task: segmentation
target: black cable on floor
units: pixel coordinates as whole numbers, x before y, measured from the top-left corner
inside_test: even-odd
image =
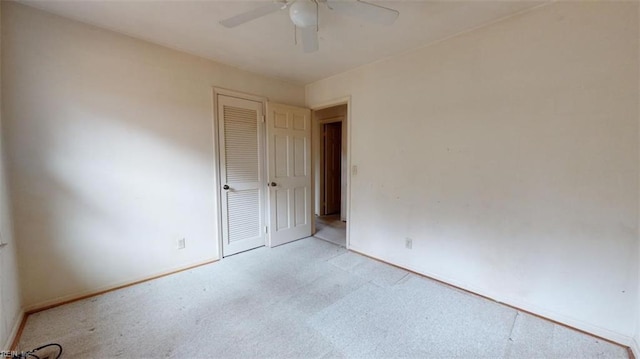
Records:
[[[11,352],[9,356],[5,355],[5,358],[18,359],[28,359],[32,358],[37,359],[41,359],[37,354],[37,352],[43,349],[51,347],[56,347],[58,351],[57,355],[53,358],[48,357],[46,358],[53,359],[60,359],[63,350],[61,345],[56,343],[50,343],[26,352],[15,353]]]

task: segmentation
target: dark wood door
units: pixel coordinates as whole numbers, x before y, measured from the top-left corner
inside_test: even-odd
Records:
[[[324,125],[324,171],[325,199],[324,197],[325,208],[324,215],[340,213],[341,203],[341,163],[342,137],[341,122],[329,123]]]

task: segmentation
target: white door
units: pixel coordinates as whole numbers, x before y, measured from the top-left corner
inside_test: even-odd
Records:
[[[267,102],[267,131],[268,175],[270,218],[269,232],[270,246],[275,246],[306,237],[311,236],[311,179],[310,132],[311,123],[309,109],[300,108]]]
[[[222,247],[223,257],[265,245],[265,186],[263,160],[263,145],[264,131],[262,122],[263,116],[263,104],[259,102],[222,95],[218,95],[218,121],[220,168],[220,187],[222,230],[223,243]]]

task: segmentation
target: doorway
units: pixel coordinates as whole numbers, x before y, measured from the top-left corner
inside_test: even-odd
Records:
[[[314,161],[315,173],[315,187],[316,201],[315,205],[316,223],[314,236],[327,241],[346,247],[347,217],[348,140],[347,125],[348,105],[344,103],[312,111],[316,135],[314,139],[316,143]]]
[[[323,152],[322,156],[324,159],[323,164],[324,180],[323,187],[324,197],[321,199],[322,203],[323,215],[327,216],[332,215],[340,215],[341,205],[341,166],[342,158],[341,147],[342,149],[341,132],[342,122],[331,122],[322,125],[323,146]]]

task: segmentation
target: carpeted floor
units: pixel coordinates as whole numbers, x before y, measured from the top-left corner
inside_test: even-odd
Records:
[[[316,217],[316,232],[314,235],[315,237],[326,240],[346,248],[346,223],[340,220],[340,215],[330,215],[328,216],[320,216]]]
[[[27,350],[44,343],[57,342],[64,346],[64,358],[159,358],[163,357],[202,358],[323,358],[346,357],[363,358],[386,357],[455,358],[627,358],[626,349],[552,323],[347,251],[343,248],[315,238],[309,238],[272,249],[261,248],[224,259],[220,262],[34,314],[29,317],[18,348]]]

